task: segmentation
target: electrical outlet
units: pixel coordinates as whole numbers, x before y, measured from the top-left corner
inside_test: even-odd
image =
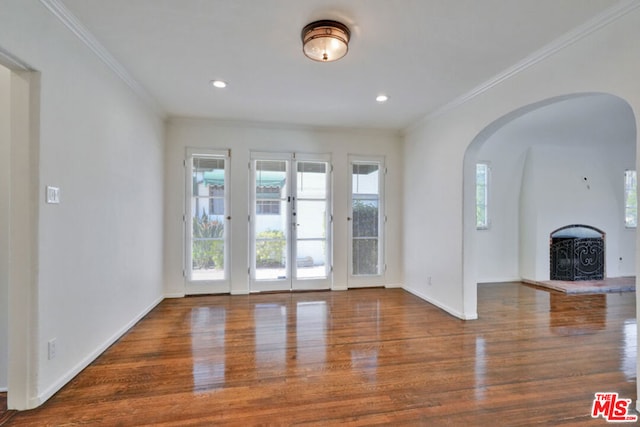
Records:
[[[48,360],[51,360],[55,358],[56,356],[56,339],[54,338],[48,342]]]
[[[432,285],[432,278],[433,277],[429,276],[427,278],[427,285],[430,286]]]

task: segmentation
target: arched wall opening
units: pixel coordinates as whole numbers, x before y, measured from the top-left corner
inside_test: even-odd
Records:
[[[465,293],[475,294],[477,283],[492,282],[549,280],[549,233],[569,224],[585,224],[607,232],[606,264],[608,277],[635,275],[636,228],[626,228],[624,221],[624,170],[635,170],[636,146],[636,121],[632,108],[624,99],[605,93],[578,93],[550,98],[518,109],[494,121],[477,135],[466,150],[464,160],[463,227]],[[475,230],[476,205],[475,166],[479,161],[490,165],[489,214],[490,225],[487,230]]]

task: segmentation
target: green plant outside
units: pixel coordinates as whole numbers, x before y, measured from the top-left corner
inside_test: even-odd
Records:
[[[286,244],[284,232],[279,230],[266,230],[258,233],[256,241],[256,268],[279,268],[284,267],[285,261],[284,251]]]
[[[224,224],[216,220],[212,221],[204,214],[199,218],[193,218],[192,268],[197,269],[210,269],[212,268],[220,270],[224,268]]]

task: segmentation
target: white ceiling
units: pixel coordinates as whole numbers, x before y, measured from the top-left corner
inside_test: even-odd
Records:
[[[572,30],[620,3],[615,0],[232,0],[64,0],[64,4],[95,37],[151,95],[168,115],[322,126],[393,129],[403,129],[442,106],[468,92]],[[300,31],[307,23],[319,19],[334,19],[345,23],[353,32],[347,57],[333,63],[316,63],[302,55]],[[228,88],[221,90],[212,88],[209,83],[213,78],[228,81]],[[388,103],[378,104],[374,99],[380,92],[389,95]]]

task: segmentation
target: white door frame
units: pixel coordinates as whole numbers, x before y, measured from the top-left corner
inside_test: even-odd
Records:
[[[39,180],[40,110],[40,73],[32,70],[25,64],[10,54],[0,49],[0,64],[11,70],[10,83],[11,98],[10,103],[10,192],[9,205],[10,217],[9,222],[8,299],[9,315],[8,330],[8,409],[25,410],[37,407],[42,403],[37,393],[38,359],[38,331],[39,327],[37,313],[38,275],[38,221],[40,204],[44,197],[40,190]]]

